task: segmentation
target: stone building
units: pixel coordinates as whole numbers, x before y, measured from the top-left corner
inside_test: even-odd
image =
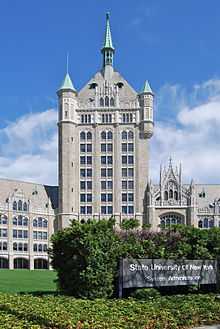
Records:
[[[102,67],[86,84],[79,92],[75,90],[68,71],[61,87],[57,92],[58,98],[58,133],[59,137],[58,154],[59,168],[58,172],[59,182],[59,194],[58,187],[4,179],[0,179],[0,268],[27,268],[31,269],[44,268],[50,268],[47,250],[50,245],[50,238],[53,232],[69,225],[71,219],[84,220],[91,218],[107,218],[114,216],[118,223],[124,218],[138,218],[141,224],[150,224],[154,230],[177,223],[203,228],[209,228],[215,226],[220,226],[220,185],[208,185],[196,184],[192,181],[188,185],[182,182],[182,167],[174,168],[171,159],[167,168],[160,169],[159,185],[152,184],[148,176],[149,164],[149,140],[153,134],[153,107],[154,95],[148,82],[145,82],[142,91],[136,92],[114,67],[113,63],[115,51],[112,40],[108,13],[107,15],[104,44],[101,50],[102,58]]]
[[[124,217],[136,217],[141,221],[147,216],[144,211],[145,193],[148,177],[148,162],[149,158],[148,141],[153,136],[153,101],[154,95],[147,81],[145,83],[142,91],[137,93],[113,66],[115,50],[112,40],[109,21],[109,16],[107,13],[104,43],[101,52],[103,61],[101,69],[91,78],[81,90],[77,92],[73,85],[68,72],[62,86],[58,91],[59,117],[59,228],[68,227],[70,219],[107,218],[114,215],[117,221]]]

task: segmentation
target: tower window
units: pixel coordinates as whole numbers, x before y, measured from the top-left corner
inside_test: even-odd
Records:
[[[104,99],[102,98],[100,98],[100,106],[103,107],[104,105]]]
[[[105,98],[105,106],[109,107],[109,97],[107,95]]]
[[[111,107],[115,106],[115,103],[114,98],[111,98],[110,101],[110,106],[113,106]]]

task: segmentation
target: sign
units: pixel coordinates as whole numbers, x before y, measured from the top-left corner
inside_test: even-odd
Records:
[[[178,286],[183,285],[206,284],[217,284],[217,261],[213,260],[176,260],[154,259],[122,259],[120,267],[120,276],[121,288],[146,287]]]

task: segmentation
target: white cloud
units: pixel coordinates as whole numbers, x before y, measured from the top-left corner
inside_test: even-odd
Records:
[[[161,120],[155,123],[155,133],[151,143],[151,176],[154,182],[158,182],[159,178],[159,169],[160,163],[167,164],[170,154],[177,165],[180,161],[183,166],[183,178],[187,184],[192,177],[198,183],[220,183],[220,85],[220,80],[213,79],[199,85],[195,85],[188,94],[184,88],[166,85],[167,97],[172,93],[173,97],[171,101],[171,105],[176,105],[171,108],[172,121],[169,117],[169,111],[167,114],[167,119],[163,116]],[[156,110],[163,111],[163,103],[159,102]],[[161,92],[165,99],[164,86]],[[170,106],[165,103],[166,110]]]
[[[14,122],[10,123],[4,128],[0,130],[1,145],[0,148],[0,177],[29,181],[46,184],[57,184],[57,129],[56,125],[57,119],[57,112],[53,109],[42,112],[25,115]]]

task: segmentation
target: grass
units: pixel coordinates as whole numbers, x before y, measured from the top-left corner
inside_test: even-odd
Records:
[[[12,270],[2,269],[0,272],[0,292],[13,293],[31,293],[33,292],[52,293],[56,291],[56,284],[54,281],[56,278],[56,272],[47,270],[34,270],[32,271],[23,269],[21,270]]]

